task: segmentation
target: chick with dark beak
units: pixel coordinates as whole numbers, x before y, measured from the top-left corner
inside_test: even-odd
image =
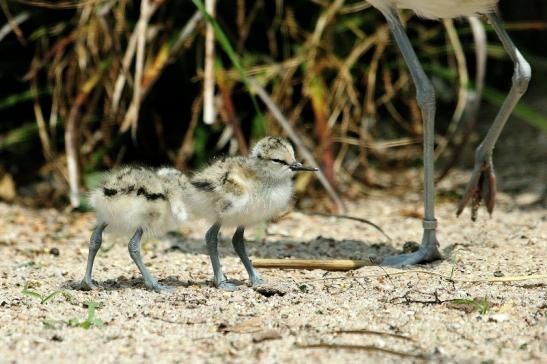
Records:
[[[319,170],[315,167],[305,166],[301,163],[299,162],[297,162],[292,164],[288,167],[293,171],[310,171],[314,172]]]
[[[317,171],[317,168],[306,166],[296,160],[293,147],[286,139],[278,137],[265,137],[257,142],[248,156],[231,157],[220,159],[196,174],[191,178],[189,188],[185,190],[184,200],[193,216],[204,218],[212,224],[206,235],[205,241],[211,261],[215,286],[225,290],[235,290],[239,286],[228,279],[222,269],[218,253],[218,234],[221,226],[235,226],[236,230],[232,239],[232,244],[248,274],[249,282],[252,286],[265,282],[253,266],[247,254],[244,241],[244,228],[264,222],[286,210],[293,195],[293,178],[296,173],[302,171]]]

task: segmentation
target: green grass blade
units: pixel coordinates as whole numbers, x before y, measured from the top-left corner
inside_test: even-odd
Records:
[[[7,97],[0,101],[0,110],[2,110],[33,99],[33,95],[30,89],[21,93],[11,95]],[[39,95],[44,93],[42,90],[39,94]]]
[[[528,105],[521,101],[520,101],[513,110],[513,115],[521,119],[530,125],[544,131],[547,131],[547,117],[538,112]],[[484,87],[483,96],[484,100],[499,107],[502,105],[507,95],[491,87],[486,86]],[[457,77],[457,73],[453,70],[448,68],[436,65],[424,65],[424,69],[428,70],[433,74],[446,80],[455,81]],[[470,80],[469,85],[470,88],[474,88],[474,85]]]
[[[462,305],[476,305],[476,301],[473,299],[452,299],[454,300],[450,300],[450,303]]]
[[[53,298],[58,295],[62,294],[65,291],[63,290],[57,290],[48,295],[41,300],[41,304],[45,304],[46,303]]]
[[[451,271],[449,276],[449,280],[452,280],[456,266],[457,259],[457,255],[455,254],[453,254],[452,260],[451,264],[452,263]]]
[[[70,327],[76,327],[80,326],[80,323],[78,319],[76,318],[72,318],[67,321],[67,325]]]
[[[27,296],[36,298],[42,301],[42,295],[36,291],[30,290],[28,288],[28,284],[26,283],[22,291],[21,292],[22,294]]]
[[[43,326],[47,329],[56,329],[59,325],[59,321],[55,320],[47,319],[43,319],[42,322]]]
[[[38,135],[38,127],[36,123],[27,123],[16,129],[14,129],[8,132],[3,136],[0,136],[0,150],[5,149],[9,149],[14,147],[22,143],[30,141],[32,139],[37,139]]]
[[[89,301],[85,304],[87,304],[87,313],[88,315],[86,321],[92,322],[94,320],[95,316],[95,312],[97,304],[93,301]]]
[[[513,111],[513,115],[521,119],[530,125],[547,132],[547,117],[541,114],[528,105],[523,103],[524,102],[519,102]],[[506,95],[495,89],[489,87],[485,87],[483,94],[485,100],[497,106],[501,106],[505,99]]]

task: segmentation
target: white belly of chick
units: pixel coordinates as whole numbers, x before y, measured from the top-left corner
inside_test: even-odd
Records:
[[[169,202],[164,200],[157,200],[151,201],[139,196],[127,195],[112,197],[106,197],[99,191],[95,191],[91,196],[90,201],[96,212],[98,222],[102,222],[108,225],[105,231],[126,236],[134,233],[139,227],[143,229],[145,235],[150,236],[155,236],[160,235],[176,227],[176,220]]]
[[[282,212],[287,208],[292,196],[292,185],[286,184],[265,189],[261,189],[250,194],[244,199],[233,198],[231,206],[220,214],[220,221],[223,225],[236,226],[252,226],[268,220],[276,216]]]
[[[448,18],[454,18],[492,12],[499,0],[368,0],[372,5],[378,8],[392,7],[396,7],[404,9],[410,9],[420,16],[431,19]]]

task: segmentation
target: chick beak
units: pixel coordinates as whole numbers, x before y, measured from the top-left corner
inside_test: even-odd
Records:
[[[292,164],[288,167],[293,171],[318,171],[318,168],[306,166],[299,162],[296,162]]]

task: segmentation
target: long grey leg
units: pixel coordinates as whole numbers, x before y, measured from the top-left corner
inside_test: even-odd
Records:
[[[230,291],[237,290],[238,286],[233,283],[229,282],[223,272],[221,266],[218,251],[218,233],[220,229],[221,225],[219,223],[215,223],[206,233],[206,244],[208,252],[210,257],[214,275],[214,283],[216,287],[226,290]]]
[[[471,201],[472,215],[472,219],[475,220],[477,210],[481,200],[484,200],[488,212],[492,213],[495,202],[496,188],[495,177],[492,160],[492,155],[494,147],[506,123],[514,108],[527,89],[531,76],[531,67],[513,43],[505,29],[501,19],[496,13],[488,14],[488,18],[505,49],[513,61],[515,65],[511,89],[488,132],[485,138],[477,148],[475,152],[475,164],[473,172],[463,197],[458,207],[457,216],[461,213],[470,200]]]
[[[143,230],[140,226],[130,240],[128,244],[128,250],[131,257],[137,266],[143,277],[144,281],[146,287],[153,290],[157,292],[163,292],[170,291],[173,287],[164,286],[160,285],[151,275],[146,267],[143,262],[140,251],[140,242],[143,234]]]
[[[400,21],[397,12],[393,9],[385,8],[380,9],[385,17],[395,40],[398,45],[408,67],[416,87],[418,104],[422,113],[424,132],[424,218],[423,222],[424,234],[419,250],[413,253],[399,255],[384,258],[382,265],[401,266],[415,264],[434,260],[441,257],[439,251],[435,232],[437,224],[434,212],[435,191],[434,182],[434,125],[436,108],[435,91],[429,79],[426,75],[413,49],[403,26]]]
[[[81,289],[86,290],[91,290],[96,288],[92,281],[92,273],[94,261],[97,253],[101,246],[102,242],[102,234],[107,225],[108,224],[103,223],[99,223],[96,227],[91,236],[90,241],[86,270],[84,278],[81,283]]]
[[[253,266],[247,254],[244,243],[244,226],[239,226],[233,236],[232,242],[234,249],[240,258],[248,274],[251,285],[256,285],[264,283],[264,281],[256,270]]]

